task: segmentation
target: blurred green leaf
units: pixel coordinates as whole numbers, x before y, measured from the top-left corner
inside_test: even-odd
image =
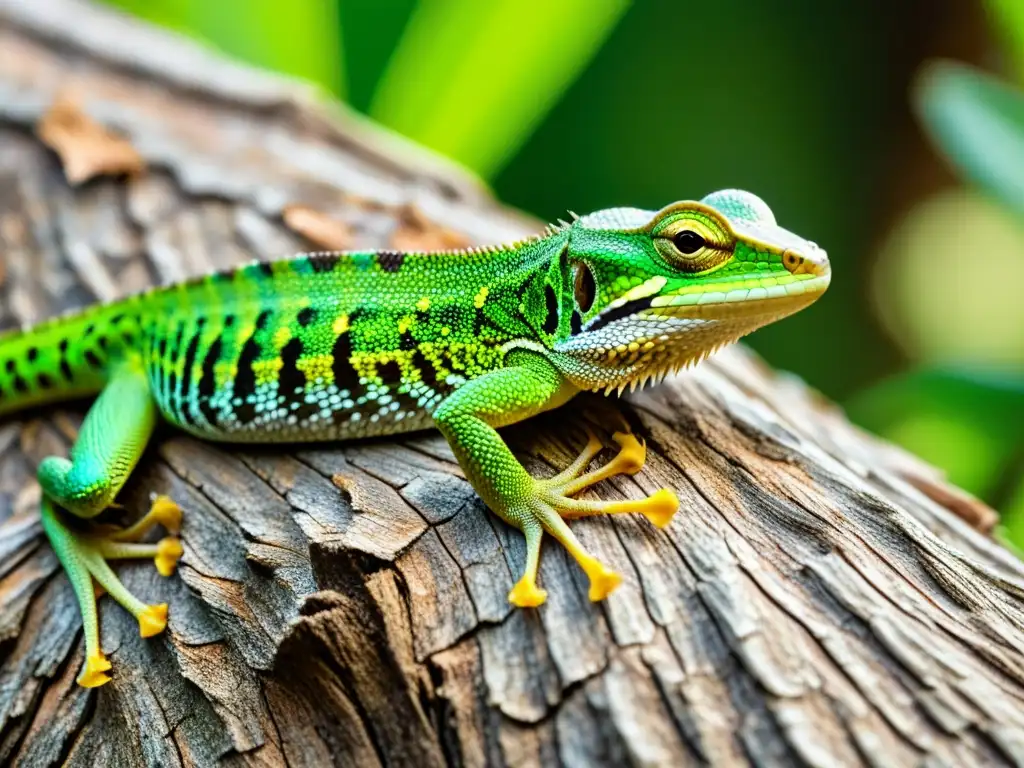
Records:
[[[1024,371],[988,371],[951,368],[930,368],[916,370],[889,379],[859,394],[846,404],[852,419],[863,426],[901,445],[925,460],[944,468],[952,482],[975,494],[1000,503],[990,495],[1005,478],[1008,467],[1020,453],[1024,420]]]
[[[340,25],[344,32],[345,71],[347,76],[347,100],[350,106],[364,113],[368,111],[374,92],[392,54],[397,46],[410,17],[417,4],[417,0],[339,0]]]
[[[220,0],[216,2],[201,0],[107,0],[112,4],[148,20],[186,32],[248,62],[313,82],[338,96],[344,96],[344,74],[337,0],[291,0],[287,5],[274,0]]]
[[[489,179],[508,161],[592,57],[629,5],[629,0],[494,0],[484,3],[473,0],[422,0],[413,12],[403,36],[380,81],[369,111],[372,117],[419,142],[459,160]]]
[[[1018,82],[1024,84],[1024,4],[1019,0],[988,0],[986,4],[990,13],[994,18],[991,26],[993,33],[1002,37],[1005,41],[1008,52],[1015,64]]]
[[[927,67],[916,85],[914,96],[919,115],[934,141],[964,176],[1019,212],[1024,214],[1024,95],[1007,85],[974,69],[950,62],[936,62]]]
[[[1020,550],[1024,550],[1024,472],[1019,478],[1019,483],[1009,497],[1001,512],[1001,532],[1003,536]]]

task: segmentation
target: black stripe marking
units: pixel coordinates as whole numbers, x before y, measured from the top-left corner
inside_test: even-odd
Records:
[[[53,386],[53,381],[51,377],[44,373],[39,373],[37,376],[37,385],[40,389],[44,390],[49,389]]]
[[[279,372],[278,385],[279,394],[291,399],[298,390],[304,389],[306,382],[306,375],[296,367],[303,351],[303,345],[300,339],[294,337],[281,349],[280,356],[282,366]]]
[[[99,369],[103,367],[103,361],[97,356],[93,350],[89,349],[84,352],[84,358],[91,367]]]
[[[16,361],[12,358],[6,361],[5,368],[7,373],[14,373],[16,368]]]
[[[557,331],[559,322],[559,310],[558,301],[554,291],[550,284],[545,284],[545,291],[546,312],[542,330],[549,335],[553,334]]]
[[[316,321],[317,316],[317,312],[314,308],[306,307],[299,311],[297,316],[297,320],[300,326],[305,327]]]
[[[427,359],[418,348],[414,353],[412,359],[412,364],[419,370],[422,383],[434,391],[439,391],[437,373],[435,367],[431,361]]]
[[[59,364],[60,370],[63,377],[66,381],[71,382],[73,381],[73,372],[67,360],[62,358]]]
[[[352,353],[351,342],[349,331],[338,336],[332,348],[332,368],[335,385],[341,389],[347,389],[351,390],[359,384],[359,378],[350,363],[350,358]]]
[[[233,388],[234,396],[244,398],[253,394],[255,390],[255,375],[252,364],[260,357],[260,346],[253,333],[245,342],[242,347],[237,363],[237,370],[234,381]]]
[[[166,359],[168,364],[165,368],[167,375],[165,385],[164,401],[168,408],[175,407],[174,399],[177,391],[178,377],[176,368],[173,364],[181,355],[185,329],[184,322],[178,325],[177,332],[171,346],[168,351],[168,356]]]
[[[518,303],[522,304],[526,302],[527,296],[531,287],[531,282],[527,280],[514,288],[514,293],[518,300]]]
[[[572,335],[576,335],[580,333],[582,328],[582,319],[579,312],[574,310],[570,319],[570,331]]]
[[[197,387],[199,404],[199,408],[206,421],[210,424],[216,424],[217,410],[209,404],[216,388],[215,373],[215,365],[219,361],[222,351],[222,339],[218,336],[209,347],[202,363],[202,373]]]
[[[195,424],[194,414],[186,406],[191,390],[193,379],[193,372],[204,327],[203,318],[199,318],[196,323],[196,330],[188,345],[183,362],[182,375],[180,393],[177,398],[177,409],[179,417],[184,424]]]
[[[267,262],[257,262],[256,267],[257,271],[267,278],[273,277],[273,269],[271,263]]]
[[[31,345],[26,352],[26,356],[29,362],[34,362],[38,359],[39,351],[37,347]]]
[[[651,307],[652,298],[643,298],[628,302],[620,307],[610,310],[599,316],[593,324],[588,328],[588,332],[592,332],[600,329],[614,321],[637,313]]]
[[[15,376],[13,380],[13,386],[16,391],[25,394],[28,390],[28,386],[26,381],[20,376]]]
[[[377,373],[383,384],[394,383],[401,381],[401,369],[397,361],[391,360],[378,366]]]

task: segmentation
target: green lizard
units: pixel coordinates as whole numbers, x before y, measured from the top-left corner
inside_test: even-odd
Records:
[[[435,425],[445,435],[470,483],[495,513],[524,532],[527,552],[524,572],[508,596],[515,606],[540,606],[547,594],[535,583],[542,535],[545,530],[565,546],[590,578],[590,599],[603,600],[621,578],[585,550],[565,522],[565,518],[638,511],[659,527],[668,524],[679,503],[667,488],[637,502],[578,500],[571,496],[603,479],[642,468],[645,447],[631,435],[618,433],[619,455],[597,470],[585,471],[602,446],[594,437],[573,464],[555,477],[539,479],[527,474],[495,429],[559,406],[582,390],[615,391],[656,379],[703,358],[720,346],[813,302],[829,285],[830,270],[825,251],[779,227],[767,205],[750,193],[728,190],[652,212],[628,208],[605,209],[512,245],[438,253],[367,252],[310,254],[272,263],[256,263],[103,305],[0,336],[0,413],[98,392],[69,457],[48,457],[38,467],[43,527],[75,590],[84,624],[86,658],[78,683],[89,688],[109,681],[110,664],[100,648],[94,581],[137,618],[143,637],[160,633],[166,625],[167,605],[147,605],[128,592],[106,562],[113,558],[153,558],[161,574],[172,574],[183,547],[173,534],[153,545],[139,539],[158,523],[176,533],[181,512],[171,500],[160,496],[146,516],[128,529],[83,528],[67,516],[91,519],[111,505],[142,453],[159,417],[201,438],[233,442],[323,441],[399,433]]]

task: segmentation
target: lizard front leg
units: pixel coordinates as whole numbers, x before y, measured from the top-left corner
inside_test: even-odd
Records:
[[[174,531],[180,522],[180,510],[167,497],[157,497],[149,514],[129,529],[117,530],[98,526],[90,530],[81,530],[65,521],[61,509],[81,518],[92,518],[110,506],[142,454],[156,422],[156,409],[145,374],[138,362],[130,361],[117,370],[89,411],[68,459],[48,456],[39,466],[38,477],[43,493],[41,512],[43,527],[75,591],[82,617],[86,648],[86,662],[77,682],[88,688],[108,682],[110,665],[100,649],[94,581],[137,618],[143,638],[160,633],[166,625],[167,604],[146,605],[129,592],[106,562],[110,558],[153,558],[160,574],[169,576],[183,551],[177,538],[168,537],[155,544],[136,543],[138,538],[158,523]]]
[[[621,577],[586,551],[562,517],[632,511],[642,513],[664,525],[679,505],[675,495],[665,489],[644,500],[621,502],[580,502],[568,496],[612,474],[637,471],[644,457],[628,441],[623,445],[625,457],[611,463],[611,471],[602,470],[579,476],[596,452],[592,443],[569,469],[554,478],[536,479],[529,475],[494,428],[510,424],[565,403],[576,391],[547,360],[535,352],[512,351],[505,367],[470,381],[447,398],[434,413],[435,422],[446,437],[471,484],[493,511],[524,533],[528,550],[524,573],[508,595],[510,602],[521,607],[543,604],[547,593],[536,584],[541,538],[545,530],[557,539],[581,566],[590,580],[589,597],[594,601],[604,599],[621,581]]]

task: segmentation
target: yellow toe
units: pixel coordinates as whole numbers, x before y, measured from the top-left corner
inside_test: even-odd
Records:
[[[518,607],[537,607],[546,602],[547,592],[537,586],[534,580],[523,576],[517,583],[509,593],[508,598],[509,602]]]
[[[154,559],[155,565],[160,575],[167,577],[174,573],[177,563],[183,552],[183,548],[179,539],[172,537],[166,537],[159,542],[157,546],[157,554]]]
[[[100,686],[110,681],[111,677],[106,672],[111,669],[111,664],[101,652],[88,656],[77,681],[80,686],[87,688],[91,688]]]
[[[639,440],[631,433],[617,432],[613,435],[613,439],[620,447],[620,452],[613,460],[618,471],[624,474],[636,474],[645,465],[646,451],[644,443]]]
[[[622,583],[622,576],[596,560],[585,565],[584,568],[590,580],[589,597],[591,601],[596,602],[604,599]]]
[[[140,635],[144,638],[151,637],[160,633],[166,628],[168,612],[168,607],[166,603],[147,606],[140,614],[138,618],[140,630]]]
[[[675,493],[668,489],[663,488],[653,494],[641,503],[639,511],[652,523],[659,528],[663,528],[668,525],[679,507],[679,500]]]
[[[180,529],[182,518],[182,512],[180,506],[166,495],[159,495],[153,500],[149,514],[169,531],[176,534]]]

